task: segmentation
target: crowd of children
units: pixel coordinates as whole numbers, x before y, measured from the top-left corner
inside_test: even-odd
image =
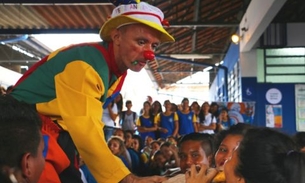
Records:
[[[143,140],[142,136],[137,134],[137,129],[131,130],[124,130],[121,128],[114,129],[113,133],[107,142],[109,150],[121,160],[128,169],[135,175],[142,176],[162,175],[168,177],[174,177],[178,174],[183,174],[186,183],[237,182],[241,182],[235,180],[241,180],[245,183],[249,182],[270,183],[283,183],[296,182],[305,183],[305,177],[302,172],[305,171],[305,132],[298,132],[292,137],[277,131],[267,128],[259,128],[243,123],[238,123],[221,130],[214,134],[206,133],[193,132],[183,135],[179,135],[179,133],[175,136],[170,135],[165,138],[156,133],[154,138],[147,134]],[[1,98],[1,106],[13,106],[9,108],[14,114],[6,113],[2,113],[1,126],[3,138],[3,143],[11,141],[12,137],[5,139],[5,135],[4,130],[13,129],[12,125],[5,122],[8,120],[13,121],[15,115],[19,106],[23,109],[28,109],[27,115],[20,118],[25,119],[29,116],[31,107],[20,104],[5,96]],[[80,167],[83,177],[83,183],[97,183],[84,161]],[[9,170],[4,168],[6,165],[14,167],[16,166],[10,163],[16,161],[13,159],[7,159],[6,164],[2,164],[2,170]],[[1,152],[4,153],[10,153],[10,151],[6,145]],[[37,161],[43,167],[42,155]],[[32,128],[38,130],[40,124],[34,124]],[[22,179],[16,172],[13,176],[18,179]],[[0,178],[4,178],[11,173],[7,172]],[[201,173],[207,169],[211,169],[206,173]],[[38,119],[37,115],[30,119]],[[8,154],[3,155],[2,157],[8,157]],[[30,180],[31,175],[23,174],[29,177]],[[158,129],[160,123],[156,123]],[[36,168],[41,172],[42,168]],[[37,149],[38,140],[35,146]],[[39,146],[41,152],[43,148]],[[40,177],[35,175],[35,179]],[[7,102],[13,102],[8,105]],[[168,104],[168,100],[164,103]]]
[[[115,155],[119,157],[130,170],[133,173],[140,176],[163,175],[170,177],[180,173],[184,174],[189,171],[193,165],[204,165],[215,168],[219,171],[223,173],[225,162],[230,158],[248,130],[255,127],[242,123],[234,124],[230,119],[226,108],[219,109],[217,103],[210,104],[206,101],[200,106],[197,102],[193,102],[190,106],[188,98],[184,98],[180,104],[176,105],[172,104],[169,100],[164,100],[164,112],[159,101],[152,102],[150,101],[144,101],[140,116],[131,110],[132,104],[130,100],[126,101],[126,105],[127,110],[118,115],[121,127],[114,130],[113,136],[108,141],[108,146]],[[295,138],[304,143],[304,139],[296,136]],[[178,106],[176,110],[175,106]]]

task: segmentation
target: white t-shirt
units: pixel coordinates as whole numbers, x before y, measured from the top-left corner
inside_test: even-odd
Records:
[[[213,117],[211,113],[209,113],[205,116],[205,120],[199,124],[202,124],[200,125],[208,126],[212,123],[216,123],[216,121],[215,117]],[[214,130],[213,130],[207,129],[209,130],[204,130],[199,132],[199,133],[203,133],[214,134]]]
[[[111,118],[109,112],[108,108],[107,108],[103,110],[102,121],[105,125],[106,126],[111,127],[115,127],[114,122]],[[116,103],[114,103],[112,109],[113,113],[117,114],[118,113],[118,109]]]

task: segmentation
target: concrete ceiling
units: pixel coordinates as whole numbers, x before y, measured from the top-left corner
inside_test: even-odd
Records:
[[[170,23],[170,27],[165,28],[175,37],[176,42],[172,44],[163,44],[158,48],[157,53],[160,57],[154,61],[148,64],[147,70],[150,74],[152,81],[156,83],[158,87],[163,88],[196,72],[201,71],[206,67],[219,62],[223,59],[231,41],[230,36],[237,31],[239,23],[251,0],[172,0],[168,1],[160,0],[147,0],[147,2],[160,8],[164,13],[166,18]],[[0,44],[0,65],[7,67],[14,65],[28,65],[29,67],[50,52],[50,50],[33,38],[31,34],[52,33],[97,33],[102,25],[110,14],[114,6],[106,0],[64,0],[58,1],[50,0],[46,0],[42,3],[37,0],[12,0],[8,1],[2,0],[2,4],[0,4],[0,39],[6,42],[5,46]],[[274,20],[277,22],[295,22],[304,21],[305,11],[304,1],[300,0],[288,0]],[[204,59],[195,59],[196,62],[201,64],[191,64],[192,59],[176,61],[165,57],[174,54],[197,54],[210,56]],[[33,54],[32,56],[25,55],[13,49],[14,46],[25,50]],[[215,73],[211,72],[211,81],[213,80]]]

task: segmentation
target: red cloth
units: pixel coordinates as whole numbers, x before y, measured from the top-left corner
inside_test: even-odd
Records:
[[[40,114],[40,117],[43,123],[42,131],[42,135],[47,136],[49,137],[47,142],[45,142],[45,149],[47,146],[47,151],[45,159],[45,166],[38,183],[60,183],[59,175],[63,170],[69,166],[70,162],[68,158],[57,142],[57,140],[59,133],[61,129],[48,117],[44,116]]]

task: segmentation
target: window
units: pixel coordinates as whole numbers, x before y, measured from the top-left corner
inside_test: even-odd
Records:
[[[233,102],[241,102],[241,78],[240,71],[239,60],[234,66],[233,70],[231,70],[228,76],[228,101]]]

